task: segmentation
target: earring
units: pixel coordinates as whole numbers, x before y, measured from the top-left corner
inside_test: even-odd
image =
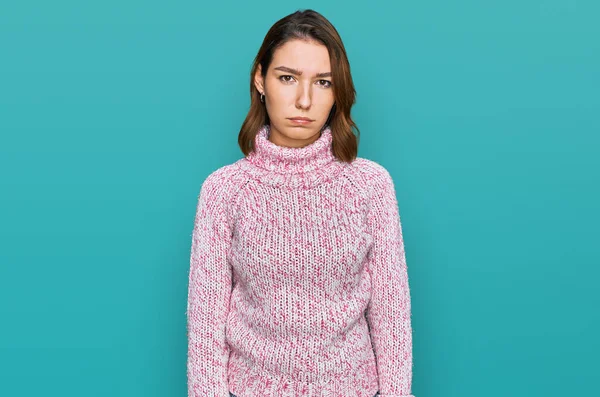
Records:
[[[260,96],[260,101],[264,103],[264,98],[265,98],[264,94],[261,93]]]

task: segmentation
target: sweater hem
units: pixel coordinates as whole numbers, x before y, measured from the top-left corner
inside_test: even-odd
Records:
[[[373,397],[379,390],[378,377],[375,362],[371,360],[358,367],[354,373],[338,373],[324,376],[323,381],[308,382],[295,379],[288,375],[277,375],[268,373],[248,365],[244,360],[231,354],[229,364],[228,383],[229,391],[237,397],[337,397],[341,396],[348,397]]]

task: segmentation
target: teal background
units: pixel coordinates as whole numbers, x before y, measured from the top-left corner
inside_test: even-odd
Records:
[[[314,8],[332,21],[346,44],[358,95],[353,115],[362,133],[359,154],[383,164],[394,177],[403,225],[413,305],[414,353],[413,393],[418,397],[597,396],[600,321],[599,306],[600,98],[600,5],[592,1],[462,1],[400,2],[289,2],[107,1],[4,2],[0,9],[0,396],[186,396],[186,306],[190,243],[196,202],[202,180],[214,169],[241,158],[236,135],[248,109],[249,68],[266,32],[275,21],[299,8]]]

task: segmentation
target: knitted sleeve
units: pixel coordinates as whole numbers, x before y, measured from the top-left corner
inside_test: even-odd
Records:
[[[412,372],[412,345],[411,304],[404,244],[397,200],[393,181],[388,171],[379,164],[373,163],[376,171],[372,174],[370,184],[372,188],[369,207],[368,222],[373,238],[373,245],[370,253],[369,270],[372,280],[372,296],[366,311],[366,318],[368,322],[377,365],[380,397],[415,397],[411,394]]]
[[[187,309],[188,355],[187,362],[188,397],[215,397],[228,396],[227,367],[229,356],[229,348],[225,340],[225,329],[231,291],[231,272],[227,257],[231,241],[231,234],[225,207],[226,201],[224,184],[219,172],[214,172],[206,178],[202,185],[198,200],[192,238]]]

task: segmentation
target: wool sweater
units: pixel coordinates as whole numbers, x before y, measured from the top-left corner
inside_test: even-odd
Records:
[[[388,170],[374,161],[358,157],[350,163],[337,160],[332,153],[332,131],[326,124],[315,142],[300,148],[283,147],[269,141],[270,125],[264,125],[255,136],[255,151],[210,173],[201,185],[192,235],[187,312],[188,349],[187,370],[189,397],[228,397],[230,392],[239,397],[372,397],[378,390],[381,397],[411,397],[412,351],[411,304],[403,238],[394,183]]]

